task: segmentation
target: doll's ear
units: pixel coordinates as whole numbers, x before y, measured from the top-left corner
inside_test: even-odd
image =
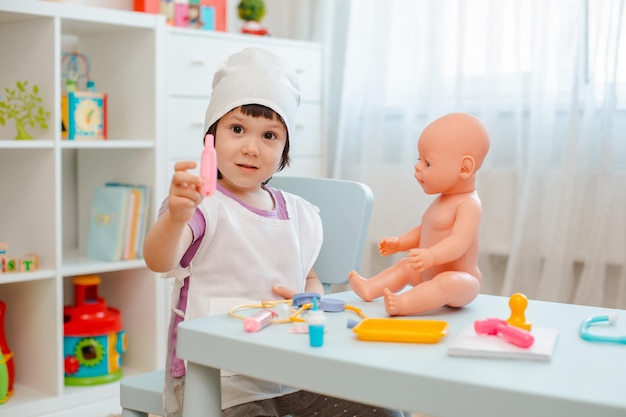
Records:
[[[461,177],[465,179],[470,177],[474,174],[476,165],[475,160],[472,156],[468,155],[464,155],[461,160],[461,164],[459,174],[460,172]]]

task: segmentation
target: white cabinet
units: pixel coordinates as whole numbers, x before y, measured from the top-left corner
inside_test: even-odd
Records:
[[[17,257],[32,251],[40,256],[40,268],[34,272],[0,273],[0,299],[6,303],[5,334],[14,356],[15,374],[14,394],[0,408],[0,417],[37,417],[57,412],[70,416],[73,409],[84,405],[98,414],[80,414],[102,416],[118,411],[119,383],[74,387],[64,385],[63,306],[73,303],[72,276],[97,273],[102,279],[98,292],[110,306],[120,309],[128,343],[123,359],[123,372],[127,375],[151,370],[162,365],[165,324],[160,322],[164,286],[140,259],[113,263],[94,261],[84,257],[93,187],[111,181],[145,184],[153,190],[150,203],[153,217],[160,198],[158,183],[162,169],[162,121],[157,115],[162,111],[160,34],[164,25],[161,16],[103,9],[85,8],[39,1],[0,1],[0,97],[6,97],[4,88],[15,88],[16,81],[28,81],[30,87],[37,84],[44,109],[50,111],[49,128],[27,127],[34,140],[14,140],[16,133],[14,120],[8,118],[0,130],[0,242],[7,242],[9,255]],[[108,92],[108,141],[62,140],[60,132],[62,81],[61,53],[69,42],[91,59],[92,76],[99,91]]]
[[[323,171],[323,152],[322,87],[323,83],[322,64],[322,45],[317,43],[242,35],[218,33],[176,28],[167,28],[167,112],[166,143],[168,167],[166,178],[170,178],[175,162],[182,160],[199,160],[202,150],[205,111],[210,98],[213,75],[218,66],[231,54],[251,46],[261,47],[272,51],[286,60],[297,72],[302,93],[301,105],[296,118],[296,130],[291,142],[291,165],[281,172],[290,175],[322,176]],[[164,187],[170,186],[167,179]]]

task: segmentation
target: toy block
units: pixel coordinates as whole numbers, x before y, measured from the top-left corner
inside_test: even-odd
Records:
[[[0,255],[7,255],[8,247],[8,243],[4,242],[0,242]]]
[[[34,254],[27,254],[20,258],[19,262],[20,272],[30,272],[39,269],[39,259],[38,255]]]
[[[6,260],[6,264],[4,270],[4,272],[17,272],[17,259],[13,257],[7,257]]]
[[[3,255],[0,255],[0,273],[6,272],[6,269],[7,257]]]
[[[38,254],[34,253],[27,253],[25,256],[34,258],[35,265],[36,269],[39,269],[40,265],[40,258]]]

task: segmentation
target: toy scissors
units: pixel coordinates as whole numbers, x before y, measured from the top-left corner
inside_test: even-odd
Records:
[[[620,336],[609,336],[593,334],[589,332],[589,327],[596,323],[604,322],[608,322],[609,325],[615,325],[618,319],[617,314],[612,312],[607,315],[596,316],[585,319],[580,323],[579,330],[579,334],[582,339],[592,342],[600,342],[611,343],[626,344],[626,335]]]

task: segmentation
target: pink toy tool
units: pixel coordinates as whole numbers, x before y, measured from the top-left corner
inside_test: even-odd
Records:
[[[204,181],[200,191],[204,196],[209,196],[213,194],[216,188],[217,172],[217,167],[216,152],[214,146],[214,136],[210,134],[206,134],[204,142],[204,149],[202,153],[202,157],[200,170],[200,174]]]
[[[273,319],[279,315],[272,310],[266,309],[260,311],[249,317],[244,320],[243,327],[246,332],[256,332],[271,324]]]
[[[500,335],[508,342],[514,345],[524,348],[529,348],[534,342],[534,337],[528,331],[509,325],[507,321],[495,318],[490,318],[483,320],[476,320],[474,323],[474,328],[477,334]]]

